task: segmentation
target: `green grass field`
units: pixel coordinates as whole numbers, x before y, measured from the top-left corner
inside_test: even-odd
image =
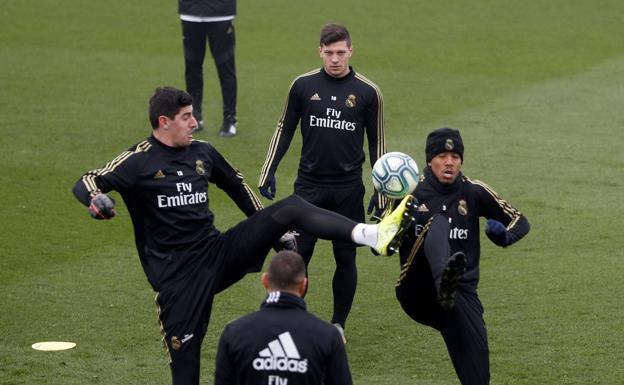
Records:
[[[612,0],[495,1],[491,0],[430,2],[418,1],[240,1],[236,22],[239,87],[239,136],[232,140],[217,138],[221,103],[211,60],[206,61],[206,130],[198,136],[213,143],[254,185],[292,78],[321,65],[316,50],[320,25],[330,21],[344,22],[351,30],[354,46],[353,66],[378,84],[384,93],[388,150],[408,152],[423,166],[425,137],[431,129],[446,126],[461,128],[466,148],[464,171],[468,176],[485,181],[528,216],[533,230],[523,241],[504,251],[483,239],[480,295],[485,307],[491,352],[492,384],[624,384],[624,256],[622,251],[624,114],[624,2]],[[156,85],[184,86],[180,28],[175,1],[130,2],[126,1],[26,0],[4,2],[0,16],[0,161],[0,384],[168,384],[170,374],[161,345],[152,292],[139,265],[127,212],[121,203],[118,217],[108,222],[94,222],[71,194],[71,186],[84,171],[97,167],[149,134],[146,103]],[[376,258],[363,248],[358,256],[359,286],[347,329],[349,358],[355,382],[362,385],[458,384],[440,335],[411,321],[398,307],[393,288],[398,272],[397,258]],[[256,273],[217,297],[203,352],[202,383],[211,384],[216,342],[225,323],[257,308],[264,295]],[[311,265],[310,310],[323,318],[330,317],[333,260],[328,242],[320,242]],[[296,138],[278,173],[278,195],[284,197],[292,191],[300,143]],[[220,228],[225,229],[244,217],[216,188],[211,201]],[[77,348],[56,354],[33,351],[31,343],[48,340],[76,341]]]

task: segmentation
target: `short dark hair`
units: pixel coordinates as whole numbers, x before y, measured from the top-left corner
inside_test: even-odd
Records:
[[[159,124],[158,121],[159,116],[163,115],[173,119],[180,110],[181,108],[192,105],[193,99],[187,92],[173,87],[157,87],[149,102],[149,110],[148,108],[149,119],[153,129],[157,128]]]
[[[347,29],[344,25],[335,23],[329,23],[324,26],[321,30],[320,39],[320,46],[329,45],[338,42],[342,41],[346,41],[348,47],[351,47],[351,42],[350,35]]]
[[[306,267],[302,258],[298,253],[288,250],[283,250],[279,252],[272,258],[267,271],[268,278],[271,288],[277,290],[292,290],[297,288],[297,287],[305,277],[306,273]]]

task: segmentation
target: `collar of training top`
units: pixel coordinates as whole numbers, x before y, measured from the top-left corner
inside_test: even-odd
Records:
[[[327,73],[324,68],[321,68],[321,72],[326,78],[331,80],[333,81],[340,82],[345,81],[354,77],[355,76],[355,72],[352,67],[353,66],[349,66],[349,71],[345,76],[338,78],[332,76]]]
[[[461,186],[463,174],[460,172],[454,182],[449,184],[441,183],[433,173],[430,166],[426,166],[423,171],[424,177],[435,190],[439,193],[443,195],[450,194],[458,191]]]
[[[297,307],[306,310],[306,306],[305,301],[300,297],[286,292],[276,291],[272,291],[274,292],[269,292],[267,297],[263,303],[262,302],[261,308],[266,307]]]

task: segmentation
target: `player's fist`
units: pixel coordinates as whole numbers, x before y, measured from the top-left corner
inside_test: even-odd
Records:
[[[89,214],[94,218],[99,220],[104,219],[110,219],[116,215],[115,208],[115,202],[112,198],[105,194],[100,193],[94,196],[91,200],[90,204],[88,208]]]
[[[267,179],[264,185],[259,187],[259,192],[260,190],[261,195],[270,200],[274,200],[276,193],[276,179],[274,175],[270,175]]]

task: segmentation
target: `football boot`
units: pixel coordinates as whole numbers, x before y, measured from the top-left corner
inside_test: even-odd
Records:
[[[401,201],[389,214],[383,216],[378,225],[378,229],[377,242],[374,249],[378,254],[385,255],[391,255],[398,251],[407,229],[410,228],[416,219],[416,212],[417,208],[416,199],[411,195],[406,195]]]
[[[466,269],[467,260],[465,254],[462,252],[457,252],[450,256],[442,274],[439,293],[438,294],[437,300],[441,307],[447,311],[452,310],[455,305],[455,297],[458,283]]]

